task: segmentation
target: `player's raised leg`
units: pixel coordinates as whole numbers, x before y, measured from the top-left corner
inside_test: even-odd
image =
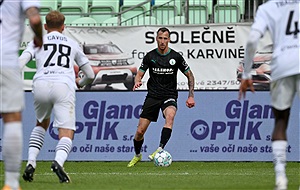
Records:
[[[133,142],[134,144],[135,154],[131,161],[128,163],[127,167],[132,167],[142,160],[142,156],[141,151],[142,145],[144,141],[144,139],[143,139],[139,141],[138,141],[134,139]]]
[[[32,130],[29,142],[28,157],[28,161],[26,165],[26,167],[22,176],[25,181],[32,182],[36,166],[36,159],[43,145],[46,131],[43,127],[39,126],[39,124],[41,123],[37,122],[37,126]],[[46,121],[45,122],[46,127],[49,122],[47,121]]]
[[[71,182],[70,178],[64,170],[63,166],[68,156],[71,151],[72,145],[72,141],[70,138],[66,137],[62,137],[59,141],[56,147],[56,153],[55,160],[52,162],[51,169],[57,175],[59,179],[60,183],[67,183]],[[60,129],[60,133],[63,130],[66,132],[66,131],[70,132],[72,130],[62,129]]]
[[[159,147],[153,153],[148,156],[149,160],[153,160],[156,153],[164,149],[164,148],[168,142],[171,137],[172,131],[172,127],[174,122],[174,118],[176,114],[177,106],[173,106],[178,104],[175,102],[171,103],[170,101],[169,103],[165,104],[166,107],[163,112],[165,117],[165,126],[162,128],[160,142]]]
[[[142,155],[140,154],[136,155],[134,155],[134,156],[130,162],[128,163],[127,167],[132,167],[142,160]]]

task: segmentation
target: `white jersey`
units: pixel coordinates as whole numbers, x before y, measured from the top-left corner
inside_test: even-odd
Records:
[[[271,0],[260,6],[259,6],[252,29],[257,31],[264,35],[268,29],[272,37],[273,45],[273,54],[271,64],[272,80],[276,80],[285,77],[297,74],[300,74],[300,63],[299,59],[300,53],[299,49],[300,45],[300,40],[299,36],[300,28],[299,12],[300,0]]]
[[[89,62],[88,58],[86,57],[78,43],[72,39],[58,32],[54,31],[47,34],[43,36],[43,41],[44,43],[41,49],[35,48],[33,42],[30,42],[28,46],[24,51],[29,52],[36,61],[37,71],[33,79],[33,83],[38,80],[42,80],[62,82],[66,83],[71,89],[76,89],[74,65],[74,60],[80,68],[82,66]]]
[[[25,12],[28,8],[33,7],[39,7],[40,5],[38,0],[0,0],[0,32],[1,44],[0,49],[1,63],[0,61],[1,68],[19,68],[18,60],[19,54],[19,49],[24,28],[24,22],[26,17]]]

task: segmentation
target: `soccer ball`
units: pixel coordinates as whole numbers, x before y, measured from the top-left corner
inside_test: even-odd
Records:
[[[172,162],[172,158],[171,154],[167,151],[166,150],[163,150],[159,151],[159,152],[155,154],[154,159],[154,165],[157,166],[166,167],[170,166]]]

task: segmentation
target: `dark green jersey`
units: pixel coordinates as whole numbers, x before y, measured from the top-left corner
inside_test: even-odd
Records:
[[[178,98],[177,85],[177,77],[178,69],[183,73],[187,72],[190,69],[188,65],[185,61],[183,57],[177,52],[170,48],[169,47],[169,51],[165,54],[160,54],[157,49],[155,49],[147,53],[143,60],[141,65],[139,69],[140,71],[145,72],[149,69],[149,79],[147,83],[148,96],[155,98],[167,98],[165,97],[174,98]]]

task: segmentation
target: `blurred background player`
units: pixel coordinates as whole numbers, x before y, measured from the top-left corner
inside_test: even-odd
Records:
[[[20,171],[22,158],[23,137],[22,128],[22,117],[21,112],[24,107],[24,98],[23,83],[19,66],[18,57],[19,47],[24,29],[26,15],[29,20],[30,25],[34,33],[34,45],[37,47],[41,47],[43,43],[42,38],[42,26],[39,11],[39,1],[35,0],[28,1],[18,0],[13,1],[5,0],[7,1],[0,0],[0,34],[1,38],[0,55],[1,59],[0,64],[0,111],[2,115],[3,121],[2,153],[5,167],[5,178],[3,190],[20,189],[19,184]]]
[[[133,142],[134,142],[135,155],[132,160],[128,163],[127,167],[132,167],[142,159],[141,148],[144,141],[144,135],[151,122],[156,122],[158,118],[160,109],[161,110],[165,119],[165,124],[162,129],[159,147],[152,154],[147,157],[151,160],[153,160],[155,154],[164,148],[171,136],[174,119],[177,109],[177,100],[178,96],[177,85],[177,73],[179,69],[187,78],[189,90],[188,98],[185,105],[189,108],[195,107],[194,94],[194,77],[192,72],[182,56],[179,53],[168,47],[168,43],[170,42],[170,31],[166,28],[158,28],[156,39],[158,47],[147,53],[143,60],[135,79],[135,83],[133,90],[139,88],[142,84],[142,79],[146,71],[149,69],[149,78],[147,84],[148,93],[144,102],[138,125]]]
[[[34,172],[36,167],[36,159],[44,142],[45,133],[49,126],[52,109],[54,113],[54,118],[53,127],[58,128],[59,136],[59,140],[56,147],[55,154],[55,158],[51,166],[52,171],[56,173],[61,183],[70,183],[70,178],[64,170],[63,166],[72,148],[72,141],[74,136],[75,126],[75,91],[78,86],[83,86],[93,81],[94,77],[94,73],[87,58],[78,43],[63,34],[65,17],[59,11],[51,11],[46,16],[46,23],[44,26],[48,33],[43,37],[44,44],[41,50],[36,49],[31,41],[20,57],[21,68],[32,59],[35,58],[36,61],[37,71],[33,79],[33,85],[34,103],[37,122],[31,133],[29,142],[28,161],[23,176],[24,181],[32,181]],[[83,78],[75,80],[74,60],[80,68],[85,74]]]
[[[300,97],[300,70],[299,51],[300,43],[299,34],[300,30],[299,10],[300,0],[292,0],[288,1],[284,0],[273,0],[261,5],[258,9],[254,24],[253,23],[246,47],[244,75],[240,85],[239,98],[245,97],[246,90],[250,87],[251,91],[254,91],[251,76],[252,59],[253,59],[259,40],[266,33],[267,29],[271,35],[273,43],[273,55],[271,63],[271,67],[272,79],[270,91],[271,91],[271,100],[272,108],[275,118],[275,124],[272,136],[272,146],[274,161],[274,165],[276,180],[275,185],[277,190],[283,190],[287,189],[288,180],[286,176],[286,158],[287,136],[286,132],[288,125],[290,110],[294,97],[297,92]]]

